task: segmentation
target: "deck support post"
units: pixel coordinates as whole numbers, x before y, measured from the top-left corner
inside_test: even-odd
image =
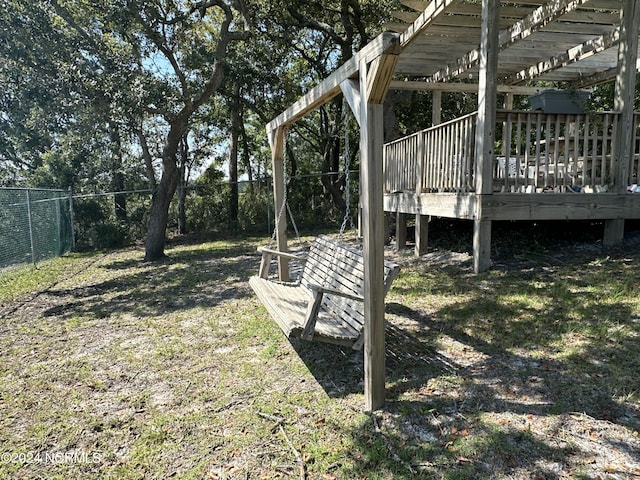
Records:
[[[489,269],[490,265],[490,256],[491,236],[492,224],[491,220],[485,219],[474,219],[473,244],[473,264],[475,273],[480,273]]]
[[[415,247],[414,251],[415,255],[419,257],[427,252],[428,242],[428,234],[429,228],[428,224],[431,218],[430,216],[419,213],[415,215]],[[439,125],[442,121],[441,110],[442,112],[442,91],[438,90],[432,91],[432,126]],[[418,164],[416,193],[421,194],[423,189],[422,185],[423,177],[422,166],[422,159],[426,156],[424,141],[424,136],[419,139],[418,156],[421,160]]]
[[[426,215],[418,214],[415,219],[415,256],[421,256],[427,252],[428,238],[430,216]]]
[[[406,248],[407,236],[407,214],[400,212],[396,212],[396,251],[400,251]]]
[[[478,113],[476,133],[476,147],[475,172],[476,192],[480,195],[474,225],[473,245],[474,271],[478,273],[489,269],[490,263],[491,221],[483,218],[482,197],[493,193],[492,176],[495,142],[497,91],[497,78],[499,43],[499,8],[500,2],[493,0],[482,0],[481,42],[479,52],[480,59],[479,70],[478,101]]]
[[[390,244],[391,240],[391,232],[390,228],[391,224],[391,213],[389,212],[384,212],[384,229],[385,245]]]
[[[285,201],[285,188],[286,190],[284,171],[285,148],[286,128],[281,126],[267,132],[271,149],[272,157],[273,187],[274,196],[275,226],[277,250],[284,252],[288,251],[286,230],[287,226],[287,215]],[[289,266],[288,259],[278,255],[278,271],[279,280],[286,282],[290,280]]]
[[[635,0],[624,0],[621,12],[621,24],[618,60],[619,69],[615,82],[614,110],[620,114],[614,140],[614,151],[615,179],[614,190],[616,194],[624,195],[629,181],[629,166],[632,155],[632,144],[634,136],[634,102],[637,60],[638,56],[638,31],[640,27],[640,4]],[[605,220],[605,226],[603,244],[609,246],[619,244],[624,240],[624,218]]]

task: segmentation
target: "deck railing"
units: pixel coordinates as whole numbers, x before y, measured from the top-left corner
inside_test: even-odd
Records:
[[[475,127],[477,114],[473,113],[427,129],[385,145],[385,187],[387,192],[410,190],[425,192],[464,192],[472,189]]]
[[[548,191],[561,192],[600,192],[609,190],[615,186],[614,146],[619,114],[609,112],[575,115],[550,114],[534,111],[499,111],[497,115],[495,156],[493,160],[493,190],[499,192],[528,193]],[[387,192],[403,191],[430,192],[474,192],[475,127],[477,115],[473,113],[445,123],[438,125],[385,145],[385,188]],[[640,167],[640,112],[634,115],[634,136],[628,168],[628,185],[637,184]]]

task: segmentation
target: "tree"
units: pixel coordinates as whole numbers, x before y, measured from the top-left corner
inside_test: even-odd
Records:
[[[298,96],[319,81],[327,77],[333,70],[353,56],[355,52],[366,45],[380,30],[381,22],[392,9],[393,1],[353,0],[331,0],[327,1],[307,0],[277,0],[264,5],[261,13],[265,27],[263,33],[273,44],[288,45],[288,49],[280,56],[283,60],[281,72],[288,83],[283,84],[285,90]],[[299,167],[302,173],[321,172],[325,174],[321,177],[326,196],[343,212],[345,205],[343,194],[346,179],[340,174],[343,155],[344,115],[349,115],[339,97],[317,112],[297,122],[289,133],[287,145],[288,158],[293,174]],[[271,113],[278,114],[281,108]],[[306,152],[315,152],[311,156]]]
[[[247,39],[247,30],[235,30],[238,26],[238,13],[242,14],[244,10],[241,4],[238,12],[228,3],[218,0],[197,2],[188,9],[172,2],[168,4],[159,1],[154,3],[146,2],[139,11],[131,11],[140,27],[140,33],[148,43],[154,54],[160,54],[168,64],[176,83],[173,109],[155,110],[150,107],[150,112],[161,114],[168,126],[162,152],[163,171],[152,201],[145,247],[145,260],[152,261],[163,257],[169,206],[180,179],[177,156],[180,143],[187,130],[191,118],[218,90],[222,84],[228,48],[230,42]],[[202,21],[209,14],[214,21],[216,13],[218,22],[206,23]],[[208,54],[214,59],[210,65],[202,62]]]
[[[176,2],[168,0],[121,0],[104,5],[98,4],[85,5],[80,0],[64,2],[52,0],[57,12],[84,40],[90,55],[98,59],[104,76],[127,71],[133,75],[128,84],[134,87],[133,95],[125,95],[116,101],[123,112],[128,112],[136,125],[130,128],[139,137],[149,177],[149,183],[154,186],[145,246],[145,260],[152,261],[163,257],[170,204],[180,180],[180,146],[188,131],[191,119],[216,93],[223,83],[228,48],[232,42],[247,39],[248,33],[242,20],[245,10],[242,1],[205,0],[194,2]],[[157,183],[150,162],[150,154],[144,132],[145,119],[161,119],[164,123],[164,137],[160,154],[162,167],[160,179]],[[111,87],[122,86],[112,82]]]

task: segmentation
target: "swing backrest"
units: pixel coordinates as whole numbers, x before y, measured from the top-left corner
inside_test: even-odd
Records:
[[[301,280],[301,285],[307,288],[311,285],[317,285],[360,297],[364,297],[364,262],[362,250],[330,237],[322,235],[316,238],[310,249]],[[354,300],[336,295],[326,294],[323,299],[320,316],[327,315],[340,318],[356,330],[361,330],[364,322],[362,303]],[[385,261],[384,274],[385,296],[390,288],[393,280],[401,268],[392,262]]]

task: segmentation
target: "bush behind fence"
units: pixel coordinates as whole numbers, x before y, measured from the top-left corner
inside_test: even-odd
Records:
[[[68,192],[61,190],[34,189],[0,188],[0,268],[4,268],[15,264],[34,263],[60,255],[71,250],[74,242],[72,224],[71,198]]]

